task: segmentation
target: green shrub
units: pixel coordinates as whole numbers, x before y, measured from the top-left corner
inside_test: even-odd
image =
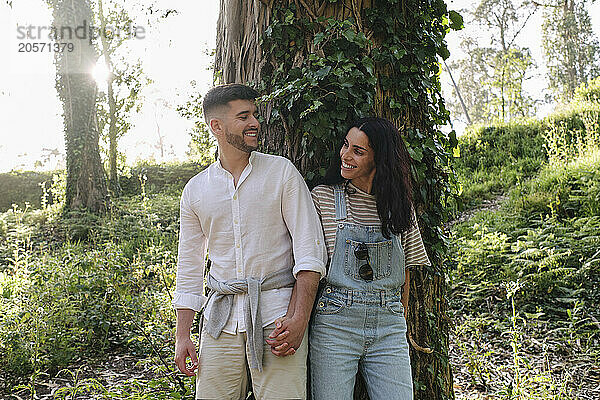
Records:
[[[537,218],[542,218],[546,216],[554,217],[559,219],[581,217],[591,217],[600,215],[600,150],[594,150],[589,153],[567,164],[558,165],[554,164],[543,169],[537,177],[511,192],[509,207]]]
[[[64,186],[65,182],[64,171],[44,172],[14,171],[9,173],[0,174],[0,212],[8,210],[15,204],[22,208],[28,203],[34,208],[43,208],[44,191],[41,185],[45,182],[47,205],[59,203],[64,199]],[[141,163],[131,168],[127,175],[118,177],[123,196],[141,195],[143,190],[147,193],[161,193],[179,195],[187,181],[206,167],[196,162],[173,162],[161,164]]]
[[[453,229],[449,258],[455,261],[455,290],[464,294],[471,307],[490,303],[503,312],[508,312],[505,286],[506,282],[520,281],[520,290],[515,296],[521,310],[534,313],[539,306],[548,315],[560,321],[577,300],[585,313],[600,317],[596,306],[600,301],[600,185],[600,149],[562,166],[548,165],[541,170],[538,176],[511,191],[508,199],[499,211],[481,211],[468,221],[457,225]]]
[[[201,171],[206,167],[194,162],[173,162],[161,164],[140,163],[130,169],[130,173],[126,176],[120,176],[119,181],[123,195],[133,195],[142,193],[142,182],[145,186],[145,192],[152,193],[164,192],[171,193],[179,191],[180,193],[187,181]]]
[[[459,150],[460,156],[454,159],[454,166],[459,180],[463,188],[462,199],[468,205],[474,203],[477,199],[489,198],[496,193],[504,191],[525,179],[534,175],[546,161],[546,155],[544,149],[544,139],[541,133],[541,122],[534,120],[529,120],[521,123],[502,124],[486,127],[478,126],[470,128],[466,134],[459,138]]]
[[[12,204],[16,204],[23,209],[26,202],[37,208],[41,206],[41,200],[43,192],[41,185],[44,181],[48,189],[52,181],[52,177],[56,172],[13,171],[6,173],[0,173],[0,212],[5,211],[12,208]],[[49,204],[54,201],[50,193],[48,198]]]
[[[599,93],[600,77],[579,88],[574,101],[560,108],[542,120],[533,119],[489,126],[471,126],[459,140],[459,155],[452,162],[462,187],[461,200],[468,206],[473,206],[483,199],[493,198],[500,193],[505,193],[534,176],[549,161],[560,164],[591,152],[600,146],[600,108]]]
[[[550,160],[556,162],[562,162],[570,160],[580,155],[583,155],[600,145],[600,103],[581,103],[574,101],[545,119],[544,124],[543,135],[545,140],[544,147]]]
[[[574,101],[579,103],[586,102],[600,104],[600,77],[596,77],[598,78],[593,79],[586,83],[584,83],[577,88],[574,93]]]
[[[55,221],[49,218],[51,210],[14,209],[0,215],[7,228],[7,236],[0,240],[0,249],[4,248],[5,253],[0,271],[0,389],[9,387],[40,371],[52,373],[83,358],[102,356],[107,352],[123,349],[134,355],[149,356],[152,347],[164,357],[169,357],[172,348],[174,316],[169,297],[174,284],[177,247],[177,233],[179,196],[157,194],[119,199],[105,216],[100,217],[82,212],[72,212]]]

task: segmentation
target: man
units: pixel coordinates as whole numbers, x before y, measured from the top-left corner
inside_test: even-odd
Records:
[[[305,333],[319,280],[324,274],[327,257],[321,226],[308,190],[301,176],[290,161],[284,158],[256,152],[260,126],[254,101],[258,94],[255,90],[239,83],[214,87],[206,94],[203,105],[205,119],[218,143],[218,160],[190,180],[183,190],[180,209],[181,215],[176,289],[173,304],[177,311],[175,361],[182,373],[197,376],[196,399],[245,399],[247,392],[247,367],[250,371],[253,391],[257,399],[305,399],[307,342]],[[198,358],[189,332],[196,313],[205,307]],[[206,250],[212,263],[206,281],[211,293],[208,298],[202,295]],[[292,290],[296,291],[295,301],[290,304]],[[192,359],[192,367],[186,365],[187,357]]]

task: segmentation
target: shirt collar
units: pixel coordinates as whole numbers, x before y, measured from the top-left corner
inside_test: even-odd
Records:
[[[217,157],[217,160],[213,163],[216,169],[222,173],[229,174],[229,172],[222,167],[221,161],[219,157]],[[257,153],[256,151],[252,151],[250,154],[249,158],[248,163],[252,169],[252,163],[255,158]]]

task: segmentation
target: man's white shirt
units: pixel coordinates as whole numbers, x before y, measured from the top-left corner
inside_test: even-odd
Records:
[[[173,307],[199,311],[207,300],[203,293],[206,249],[212,262],[210,273],[217,279],[223,281],[250,278],[262,279],[267,274],[287,267],[291,268],[294,276],[301,270],[315,271],[324,276],[326,271],[327,254],[321,225],[308,189],[301,175],[290,161],[282,157],[252,152],[235,188],[232,174],[223,168],[218,160],[190,180],[183,190],[180,207],[180,228],[176,288],[173,301]],[[292,288],[282,288],[262,292],[260,304],[263,327],[286,314]],[[246,294],[235,295],[233,310],[224,328],[225,332],[234,334],[246,330],[243,310]],[[209,315],[211,303],[208,303],[205,315]]]

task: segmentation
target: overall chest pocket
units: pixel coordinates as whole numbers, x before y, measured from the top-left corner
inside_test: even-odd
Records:
[[[368,259],[357,259],[355,251],[363,242],[346,239],[346,246],[345,274],[354,278],[360,281],[364,281],[359,274],[360,267],[368,262],[373,270],[373,279],[375,280],[390,277],[391,271],[393,244],[392,240],[388,240],[376,242],[364,242],[368,250]]]

